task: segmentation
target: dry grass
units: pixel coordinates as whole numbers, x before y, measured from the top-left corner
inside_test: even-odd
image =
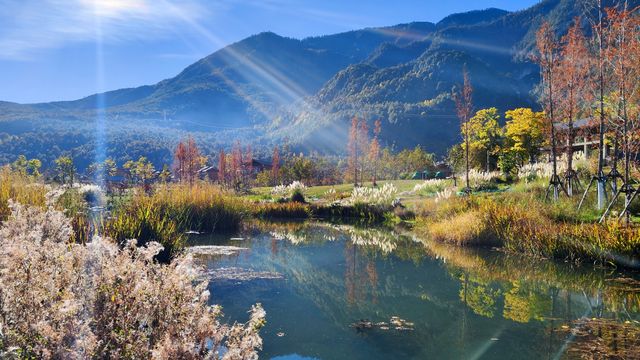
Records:
[[[640,267],[640,227],[627,227],[615,221],[602,225],[579,221],[581,215],[574,210],[561,211],[570,203],[549,204],[539,200],[534,194],[508,193],[500,196],[492,196],[461,198],[453,198],[446,201],[436,202],[432,200],[425,201],[419,208],[416,229],[436,240],[461,245],[501,245],[507,250],[543,258],[560,258],[576,262],[586,260],[613,263],[627,267]]]
[[[9,206],[9,199],[23,204],[44,207],[46,203],[46,197],[47,189],[45,185],[37,182],[31,177],[13,172],[8,166],[0,168],[0,221],[6,220],[11,213]]]

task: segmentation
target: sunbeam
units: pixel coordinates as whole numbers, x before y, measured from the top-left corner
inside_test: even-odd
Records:
[[[95,41],[96,53],[96,83],[97,89],[96,93],[95,130],[95,140],[96,144],[95,155],[95,164],[101,164],[106,159],[106,155],[105,116],[105,96],[104,92],[105,76],[105,70],[103,44],[102,19],[101,14],[102,8],[99,7],[98,1],[94,1],[95,11],[95,33],[96,37]],[[105,174],[102,166],[98,166],[95,175],[95,180],[98,185],[104,187]]]

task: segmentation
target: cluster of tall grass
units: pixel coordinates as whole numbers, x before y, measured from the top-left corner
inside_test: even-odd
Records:
[[[426,201],[418,211],[417,229],[425,233],[435,240],[461,245],[474,245],[501,246],[510,251],[543,258],[559,258],[577,262],[586,260],[632,267],[640,267],[640,229],[635,227],[627,227],[615,221],[600,224],[590,221],[589,215],[576,212],[574,201],[567,201],[556,204],[550,204],[540,200],[537,194],[510,193],[497,196],[459,197],[440,202]]]
[[[398,192],[396,187],[390,183],[386,183],[381,187],[377,188],[361,186],[353,188],[352,192],[349,198],[343,199],[342,204],[353,206],[365,205],[386,208],[392,207]]]
[[[251,214],[255,217],[261,219],[306,219],[312,217],[313,215],[310,205],[304,203],[291,201],[293,202],[270,202],[258,203],[251,207]]]
[[[214,185],[203,183],[190,185],[184,184],[163,185],[155,188],[153,192],[136,191],[132,197],[113,211],[112,215],[103,225],[105,234],[123,244],[130,239],[137,239],[142,245],[150,241],[159,241],[165,249],[158,256],[159,261],[167,261],[184,247],[186,231],[208,232],[234,230],[238,228],[243,218],[248,215],[248,206],[244,200],[229,193]]]
[[[448,181],[443,179],[430,179],[415,185],[412,191],[414,194],[427,195],[435,194],[443,191],[448,188]]]
[[[46,195],[48,191],[47,187],[43,184],[35,181],[33,177],[12,171],[8,166],[0,167],[0,221],[4,221],[10,216],[11,212],[9,205],[9,199],[23,204],[42,207],[46,207]]]
[[[165,265],[152,260],[163,249],[159,243],[151,242],[140,248],[133,240],[121,247],[106,238],[94,237],[91,242],[84,244],[73,242],[71,223],[62,212],[49,208],[45,210],[11,203],[12,214],[4,223],[0,231],[0,358],[50,359],[115,358],[200,359],[254,359],[263,344],[258,332],[265,322],[265,313],[259,304],[253,307],[248,323],[227,325],[220,322],[221,308],[208,305],[209,294],[207,281],[202,278],[189,256],[182,255]]]

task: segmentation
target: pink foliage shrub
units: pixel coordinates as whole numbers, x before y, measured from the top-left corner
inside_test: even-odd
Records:
[[[12,215],[0,228],[0,358],[58,358],[73,359],[96,358],[213,359],[255,359],[263,343],[258,333],[265,322],[265,313],[259,303],[252,307],[249,323],[229,325],[218,322],[221,312],[220,307],[208,305],[207,281],[203,281],[189,256],[178,256],[169,266],[155,263],[152,258],[163,248],[157,243],[149,243],[146,247],[138,248],[133,240],[122,250],[109,239],[97,238],[85,245],[69,241],[72,230],[69,219],[61,212],[11,204]]]

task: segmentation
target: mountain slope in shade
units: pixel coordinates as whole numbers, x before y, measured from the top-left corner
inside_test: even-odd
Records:
[[[429,150],[441,154],[458,139],[458,124],[450,97],[451,89],[461,83],[462,68],[467,65],[475,91],[474,103],[477,109],[494,106],[502,110],[523,106],[536,106],[532,91],[538,80],[538,68],[527,60],[533,46],[535,32],[544,19],[551,21],[562,35],[574,17],[585,13],[587,0],[546,0],[528,9],[511,13],[496,8],[451,15],[438,23],[418,22],[387,27],[366,29],[300,40],[285,38],[273,33],[262,33],[228,46],[198,61],[173,78],[151,85],[113,91],[72,101],[25,105],[0,102],[0,161],[12,161],[20,152],[32,157],[41,157],[46,163],[61,153],[69,153],[80,159],[81,167],[94,158],[96,103],[104,102],[109,155],[121,159],[134,158],[152,149],[152,159],[158,163],[171,161],[170,151],[177,139],[188,131],[195,134],[212,149],[227,146],[236,138],[252,141],[256,145],[269,145],[286,137],[302,150],[344,151],[349,119],[355,114],[383,121],[383,143],[399,148],[421,144]],[[640,5],[640,0],[632,0],[630,6]]]

